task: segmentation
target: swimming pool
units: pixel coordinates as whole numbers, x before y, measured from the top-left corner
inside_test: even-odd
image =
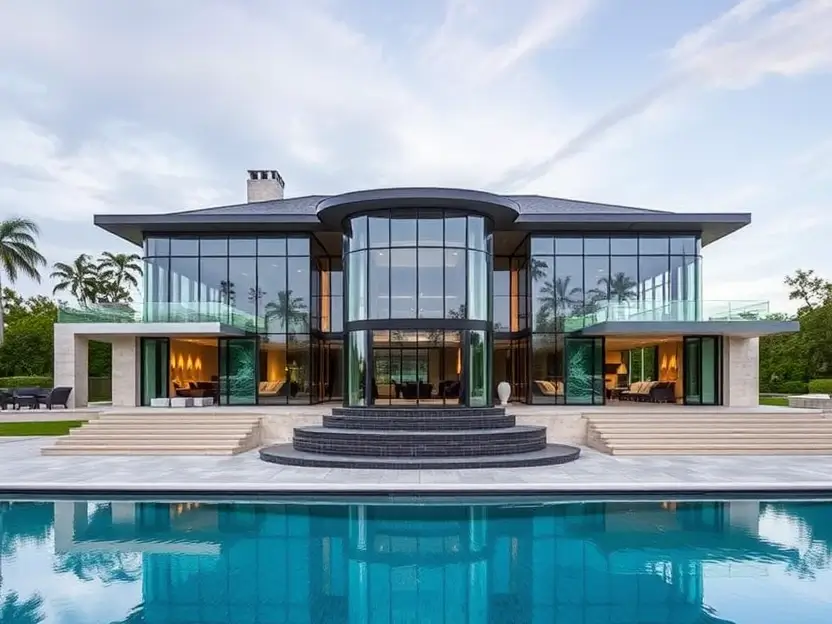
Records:
[[[511,502],[454,500],[427,504],[382,504],[372,501],[231,504],[206,502],[149,503],[76,501],[0,502],[0,622],[117,622],[173,624],[218,623],[536,623],[541,622],[623,623],[832,622],[832,503],[739,500],[727,502],[673,501],[563,503],[529,500]]]

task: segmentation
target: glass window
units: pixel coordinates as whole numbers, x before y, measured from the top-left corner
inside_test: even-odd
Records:
[[[167,338],[141,338],[142,355],[141,353],[142,373],[141,406],[149,406],[152,398],[167,398],[169,393],[169,384],[168,373],[170,369],[169,360],[169,342]]]
[[[609,299],[614,304],[622,304],[626,302],[637,300],[638,286],[638,258],[634,256],[610,256],[611,263],[609,285]]]
[[[199,308],[201,317],[206,321],[217,321],[225,323],[229,323],[229,307],[227,297],[228,291],[227,287],[228,279],[228,257],[202,257],[200,261],[200,291],[199,298],[200,304]]]
[[[288,257],[287,262],[287,288],[285,317],[289,333],[298,333],[307,332],[309,328],[310,290],[310,274],[309,259],[302,257]]]
[[[669,251],[669,239],[666,237],[657,236],[653,237],[644,236],[639,238],[639,253],[642,255],[648,254],[659,255],[666,255]]]
[[[172,256],[197,256],[199,249],[199,239],[195,238],[172,238],[170,241],[170,251]]]
[[[231,322],[235,327],[239,327],[256,332],[257,324],[256,318],[258,295],[256,277],[256,258],[232,257],[229,260],[229,274],[227,286],[227,295],[231,308]]]
[[[531,251],[532,255],[554,255],[554,239],[551,237],[545,236],[547,237],[531,237]]]
[[[639,299],[646,302],[652,302],[656,311],[660,311],[668,298],[669,276],[669,256],[639,256]],[[644,306],[645,311],[649,310],[651,306]]]
[[[170,253],[170,240],[165,237],[149,237],[145,239],[145,256],[168,256]]]
[[[609,299],[610,282],[609,265],[609,256],[584,256],[584,282],[583,286],[585,295],[585,303],[588,308],[593,308],[596,303],[605,302]],[[587,309],[588,313],[595,310]]]
[[[603,404],[604,398],[603,356],[602,339],[582,338],[566,338],[565,340],[565,391],[567,404]]]
[[[291,255],[310,256],[310,242],[308,237],[291,237],[287,239],[287,253]]]
[[[435,217],[424,217],[420,215],[418,226],[418,230],[419,246],[425,246],[442,247],[443,243],[443,219],[441,216]]]
[[[582,258],[575,256],[558,256],[555,262],[555,277],[552,290],[555,300],[555,315],[560,319],[556,331],[573,331],[581,328],[583,324],[581,316],[584,302],[583,281],[583,263]],[[577,318],[578,325],[573,324],[577,321],[573,317]]]
[[[287,317],[286,311],[287,307],[286,278],[287,262],[286,257],[260,257],[258,261],[258,287],[260,296],[257,309],[258,320],[264,332],[269,333],[281,333],[287,331],[286,321]]]
[[[391,245],[395,247],[415,247],[417,240],[417,221],[413,218],[392,218],[390,223],[391,227]]]
[[[169,300],[169,275],[170,261],[168,257],[162,258],[149,258],[145,260],[143,273],[144,293],[146,303],[166,302]]]
[[[417,292],[417,274],[416,251],[415,247],[405,249],[390,249],[391,275],[390,281],[391,301],[391,318],[416,318],[417,304],[416,296]]]
[[[286,381],[289,386],[288,393],[288,403],[310,403],[310,386],[311,382],[310,359],[310,343],[308,334],[288,334],[286,344]]]
[[[277,256],[286,255],[286,239],[283,237],[266,237],[258,239],[258,255],[265,256]]]
[[[488,404],[491,389],[489,360],[491,353],[487,335],[485,331],[469,331],[468,390],[468,404],[472,407],[484,406]]]
[[[606,237],[588,237],[584,239],[584,254],[589,255],[608,255],[610,252],[610,239]]]
[[[223,237],[224,238],[200,238],[200,256],[224,256],[228,255],[228,239]]]
[[[257,253],[257,239],[253,238],[229,238],[229,255],[234,256],[255,256]]]
[[[483,251],[468,250],[468,285],[467,318],[475,320],[487,320],[489,299],[488,284],[488,271],[487,256]]]
[[[366,298],[367,290],[367,251],[362,250],[350,253],[346,256],[348,287],[348,321],[363,320],[367,319],[367,302]]]
[[[472,249],[485,250],[486,248],[485,218],[477,216],[468,216],[468,247]]]
[[[555,251],[556,255],[583,255],[583,239],[579,237],[559,237],[555,239]]]
[[[375,249],[370,252],[370,273],[368,285],[370,290],[369,297],[369,318],[380,319],[390,318],[390,249]]]
[[[691,237],[672,237],[670,240],[670,253],[678,255],[697,255],[699,252],[697,237],[689,236]]]
[[[449,247],[466,247],[466,221],[465,217],[447,217],[445,220],[445,245]]]
[[[443,248],[419,248],[418,253],[418,288],[419,292],[418,305],[418,318],[442,318],[444,314],[443,287],[444,255]]]
[[[356,250],[365,249],[367,246],[367,239],[368,217],[364,216],[359,216],[350,220],[351,228],[351,235],[348,239],[348,250]]]
[[[367,359],[367,334],[365,330],[347,333],[346,355],[347,373],[347,404],[354,406],[366,405],[364,376]]]
[[[292,388],[288,381],[288,368],[286,334],[264,334],[260,336],[259,354],[258,403],[262,405],[279,404],[286,404]]]
[[[343,297],[332,297],[331,302],[331,318],[329,331],[334,332],[343,332]]]
[[[388,213],[369,215],[369,243],[371,247],[389,247],[390,241],[390,221]]]
[[[493,316],[494,329],[497,331],[511,331],[510,312],[510,304],[511,298],[504,296],[494,297]]]
[[[494,296],[509,296],[511,287],[510,258],[506,257],[494,257],[493,262],[494,268],[493,272]]]
[[[532,399],[533,403],[550,404],[563,404],[565,400],[563,365],[563,334],[543,333],[535,333],[532,342],[532,377],[531,381]]]
[[[535,331],[556,331],[555,326],[556,306],[554,272],[554,257],[539,257],[535,256],[531,258],[533,327]]]
[[[231,339],[220,340],[220,391],[227,399],[227,405],[252,405],[256,403],[257,395],[257,341],[253,338],[235,338]]]
[[[198,275],[198,258],[174,257],[171,260],[170,295],[170,301],[179,304],[171,309],[171,314],[176,317],[171,319],[172,323],[178,320],[182,322],[190,321],[197,312],[197,306],[191,304],[198,301],[199,288]]]
[[[638,238],[630,236],[632,237],[611,237],[610,242],[610,252],[614,255],[636,255],[638,252]]]
[[[701,342],[702,372],[701,383],[701,404],[712,405],[718,404],[717,381],[718,363],[719,361],[717,343],[718,338],[714,337],[702,337]]]
[[[466,318],[465,310],[466,294],[465,281],[466,277],[465,256],[464,250],[450,249],[444,250],[445,260],[445,318]]]

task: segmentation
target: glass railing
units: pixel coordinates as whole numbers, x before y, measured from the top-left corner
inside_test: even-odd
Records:
[[[653,301],[601,301],[594,304],[594,309],[585,314],[571,317],[573,324],[586,326],[598,323],[618,321],[635,322],[667,322],[742,321],[766,319],[770,312],[769,302],[765,301],[675,301],[658,303]]]
[[[58,323],[184,323],[217,322],[250,331],[261,329],[268,329],[268,321],[224,303],[216,302],[146,302],[142,303],[121,304],[101,303],[81,305],[60,304],[58,311]]]

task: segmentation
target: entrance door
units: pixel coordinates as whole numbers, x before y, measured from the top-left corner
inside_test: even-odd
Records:
[[[254,405],[257,400],[257,372],[258,350],[256,338],[225,338],[219,340],[219,403],[226,405]]]
[[[149,407],[151,399],[158,398],[167,398],[169,394],[170,348],[170,342],[168,338],[141,338],[141,405]]]
[[[682,372],[683,376],[684,400],[686,404],[697,405],[718,405],[722,403],[721,382],[721,337],[714,336],[693,337],[689,336],[684,338],[684,364]]]

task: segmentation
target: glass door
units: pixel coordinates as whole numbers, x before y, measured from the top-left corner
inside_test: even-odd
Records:
[[[685,404],[696,405],[721,405],[721,337],[716,336],[693,337],[689,336],[684,338],[683,359],[684,363],[682,372]]]
[[[170,346],[168,338],[141,338],[141,405],[149,406],[153,398],[165,398],[169,397]]]
[[[219,403],[225,405],[255,405],[257,400],[257,380],[258,348],[256,338],[227,338],[219,340]]]

